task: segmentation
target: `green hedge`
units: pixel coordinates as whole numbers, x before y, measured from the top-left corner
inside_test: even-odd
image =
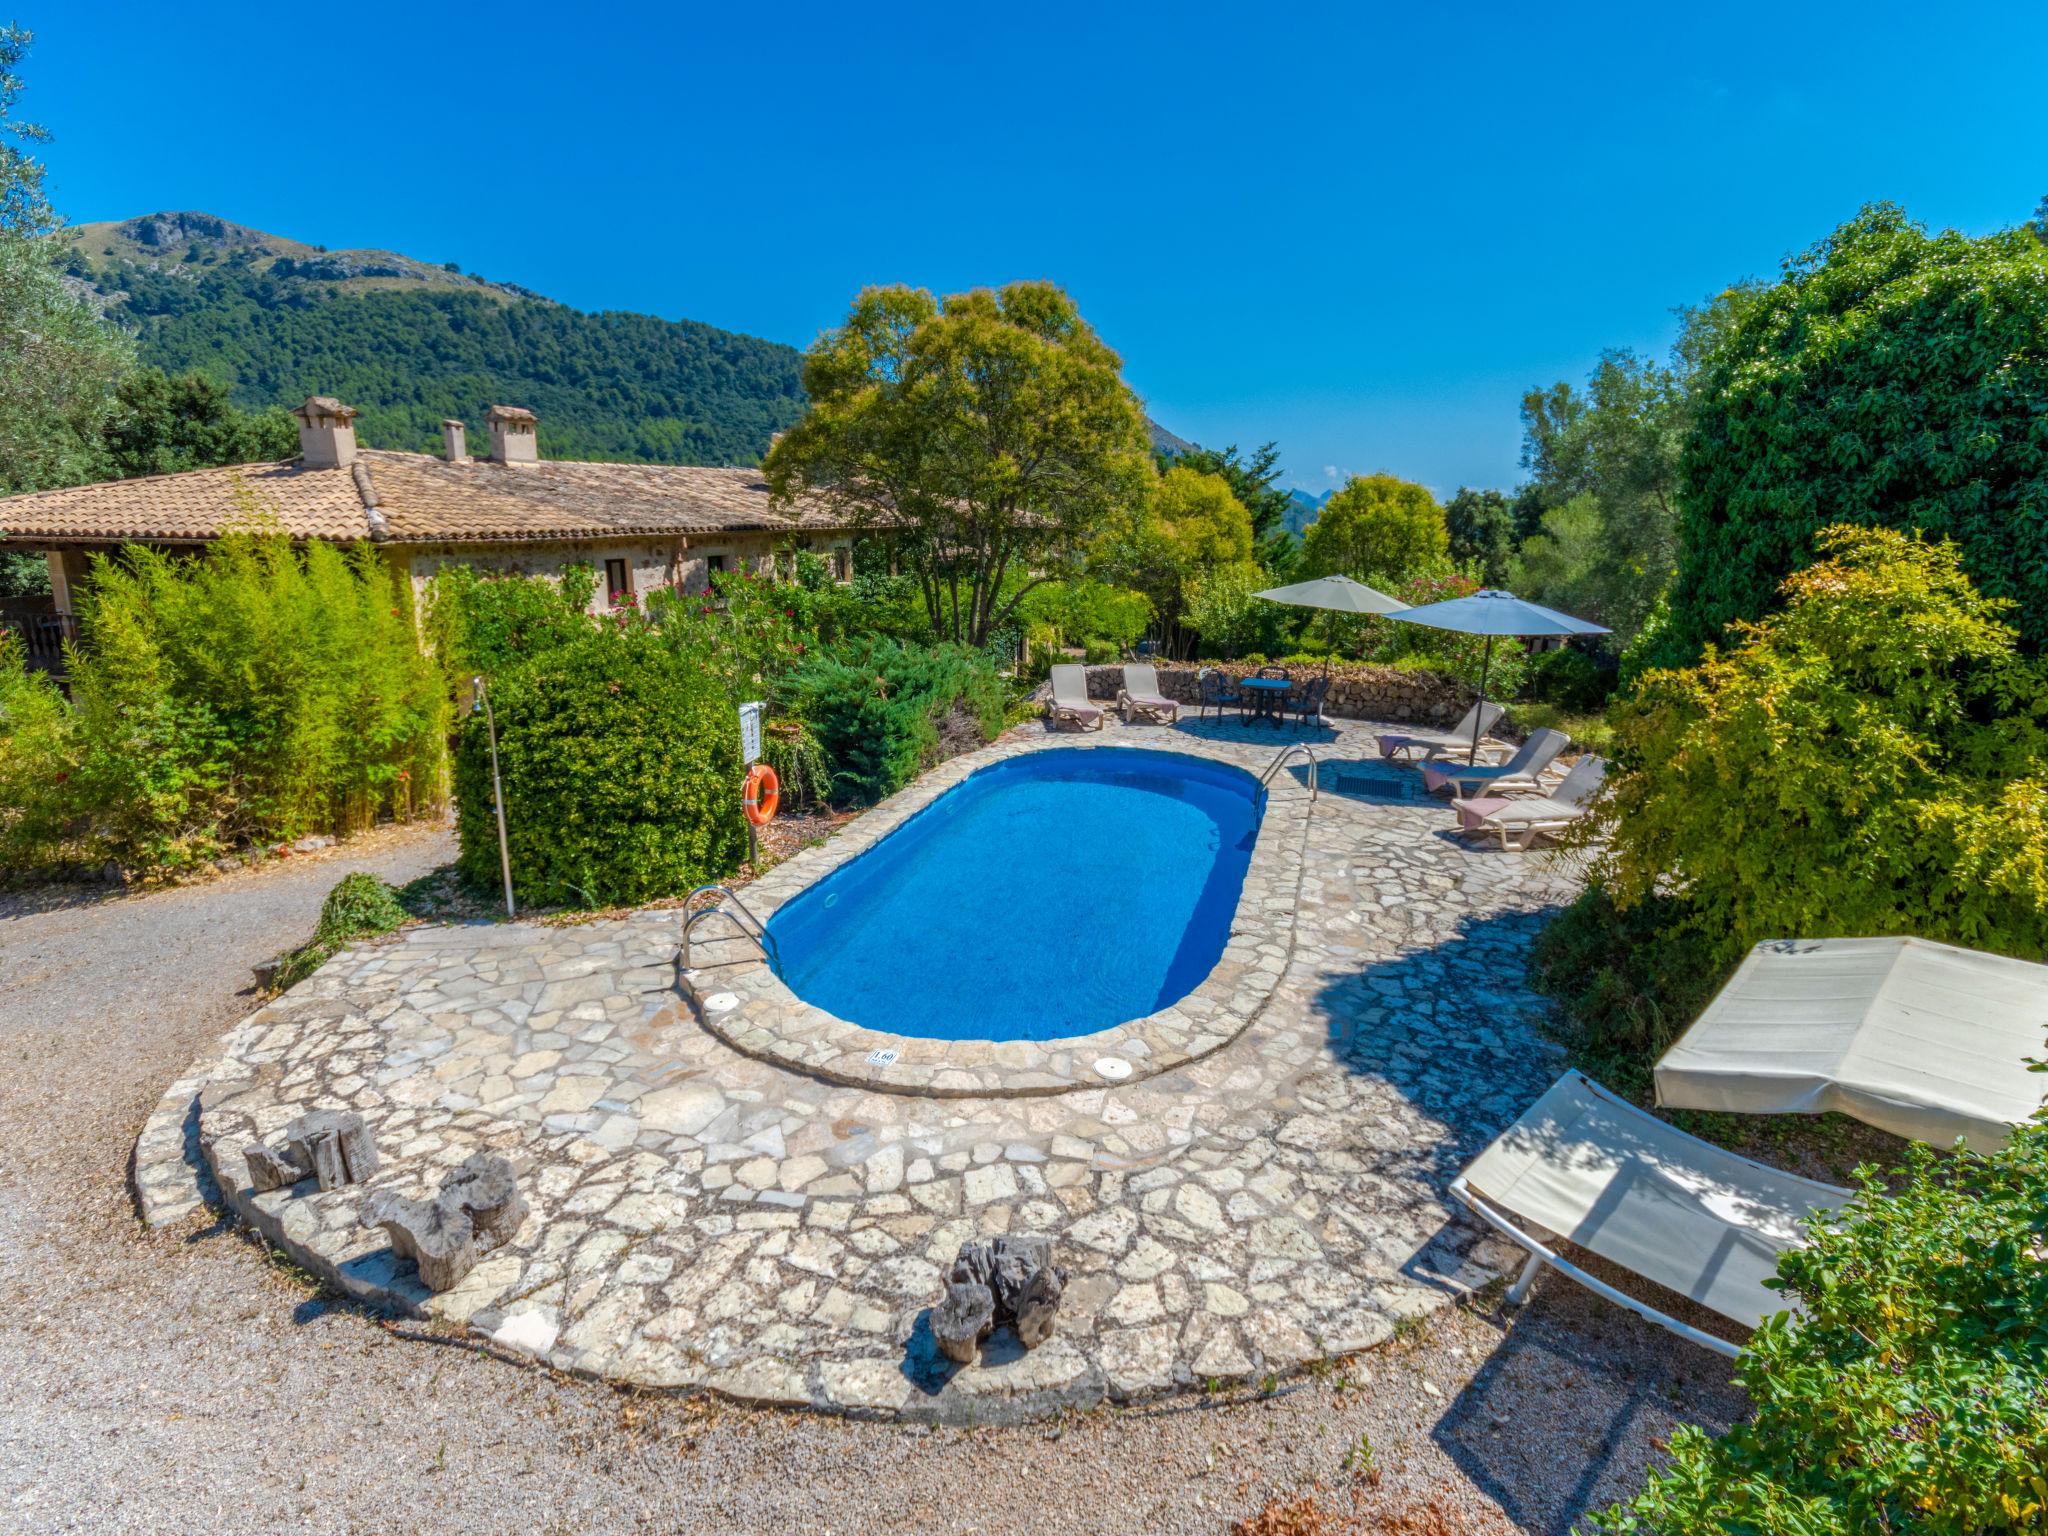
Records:
[[[524,904],[600,906],[653,900],[729,874],[745,854],[737,719],[721,682],[642,625],[601,628],[501,673],[491,684],[515,890]],[[477,887],[493,890],[501,880],[484,717],[474,711],[464,720],[455,766],[461,873]]]
[[[1735,1369],[1756,1412],[1717,1440],[1690,1426],[1672,1436],[1668,1460],[1638,1497],[1596,1519],[1591,1529],[1614,1536],[1874,1536],[1887,1532],[1948,1536],[2048,1530],[2048,1267],[2040,1258],[2048,1223],[2048,1123],[2036,1118],[1993,1155],[1938,1158],[1928,1146],[1912,1145],[1905,1168],[1886,1179],[1864,1169],[1859,1194],[1840,1219],[1814,1222],[1806,1245],[1780,1258],[1779,1283],[1801,1312],[1767,1322],[1752,1336]]]
[[[898,790],[938,757],[940,722],[958,708],[972,718],[984,742],[1002,729],[1005,698],[1002,683],[985,654],[952,645],[922,647],[885,639],[856,641],[810,658],[789,677],[790,693],[830,763],[834,798],[845,802],[870,803]]]

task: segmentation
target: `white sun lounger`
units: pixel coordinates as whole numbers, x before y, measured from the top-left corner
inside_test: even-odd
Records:
[[[1505,752],[1508,748],[1488,735],[1503,712],[1503,705],[1489,701],[1474,704],[1453,728],[1445,732],[1422,731],[1400,734],[1382,734],[1376,738],[1381,757],[1394,760],[1431,760],[1459,752],[1471,752],[1477,731],[1480,749]]]
[[[1077,665],[1058,665],[1051,669],[1051,694],[1047,707],[1047,720],[1053,725],[1072,724],[1082,729],[1101,729],[1106,722],[1106,711],[1088,702],[1085,667]]]
[[[1178,703],[1160,693],[1156,669],[1149,665],[1134,664],[1123,667],[1125,688],[1119,692],[1117,703],[1127,724],[1135,714],[1157,724],[1169,724],[1177,720]]]
[[[1424,785],[1433,792],[1449,784],[1455,797],[1482,792],[1497,794],[1519,793],[1533,795],[1542,793],[1539,776],[1571,740],[1565,732],[1545,727],[1532,733],[1503,765],[1471,765],[1433,761],[1423,764]]]
[[[1452,1182],[1451,1192],[1481,1219],[1529,1252],[1529,1259],[1506,1299],[1522,1304],[1541,1266],[1548,1263],[1607,1299],[1708,1349],[1733,1357],[1739,1346],[1681,1322],[1594,1277],[1547,1246],[1550,1232],[1749,1328],[1790,1307],[1789,1299],[1762,1283],[1775,1273],[1779,1254],[1803,1241],[1803,1222],[1810,1213],[1840,1209],[1851,1192],[1767,1167],[1691,1137],[1619,1098],[1578,1072],[1568,1072]]]
[[[1605,764],[1599,757],[1583,755],[1551,795],[1526,798],[1478,797],[1457,801],[1456,808],[1464,831],[1497,834],[1503,849],[1529,849],[1538,834],[1558,834],[1586,815],[1604,782]]]

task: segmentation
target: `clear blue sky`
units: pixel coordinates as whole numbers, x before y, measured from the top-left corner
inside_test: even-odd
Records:
[[[1692,9],[1377,5],[661,6],[96,5],[71,0],[18,14],[38,35],[22,111],[57,133],[49,154],[58,205],[75,222],[194,208],[329,247],[379,246],[520,282],[574,305],[686,316],[803,346],[868,282],[905,281],[944,291],[1026,277],[1058,280],[1125,359],[1128,377],[1163,425],[1203,443],[1279,441],[1291,481],[1320,490],[1334,473],[1390,469],[1438,489],[1516,482],[1522,390],[1584,373],[1603,346],[1668,346],[1671,308],[1776,266],[1872,199],[1896,199],[1926,222],[1981,232],[2025,219],[2048,188],[2048,7],[1777,3]]]

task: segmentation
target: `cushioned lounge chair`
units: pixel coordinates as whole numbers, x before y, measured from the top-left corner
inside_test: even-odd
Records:
[[[1058,665],[1051,668],[1051,696],[1048,702],[1046,718],[1052,726],[1069,724],[1081,729],[1101,729],[1106,721],[1106,711],[1087,700],[1085,667],[1077,665]]]
[[[1160,693],[1156,670],[1153,666],[1133,664],[1123,667],[1125,688],[1119,692],[1117,703],[1127,724],[1136,716],[1157,724],[1171,724],[1177,720],[1178,703]]]
[[[1475,704],[1453,728],[1446,732],[1423,732],[1378,735],[1377,742],[1382,758],[1398,760],[1430,760],[1456,753],[1470,753],[1477,728],[1480,751],[1507,752],[1507,746],[1487,736],[1504,711],[1499,703],[1483,702]]]
[[[1561,833],[1586,814],[1604,783],[1605,762],[1589,754],[1580,758],[1557,788],[1546,796],[1519,798],[1488,796],[1460,800],[1455,807],[1464,831],[1498,835],[1502,849],[1528,849],[1537,835]]]
[[[1534,731],[1505,763],[1469,765],[1447,761],[1434,761],[1423,764],[1425,785],[1432,793],[1448,785],[1456,798],[1476,793],[1541,795],[1543,791],[1539,776],[1570,741],[1563,731],[1547,728]]]
[[[1615,1096],[1581,1073],[1568,1072],[1451,1183],[1453,1196],[1531,1255],[1506,1298],[1513,1305],[1524,1303],[1539,1270],[1547,1264],[1628,1310],[1722,1355],[1734,1356],[1738,1345],[1686,1324],[1588,1273],[1552,1248],[1553,1234],[1748,1328],[1788,1309],[1786,1297],[1762,1283],[1775,1274],[1779,1254],[1803,1241],[1805,1220],[1814,1213],[1840,1209],[1850,1192],[1767,1167],[1692,1137]]]

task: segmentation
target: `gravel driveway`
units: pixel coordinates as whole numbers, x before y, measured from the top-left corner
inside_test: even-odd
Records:
[[[387,831],[323,854],[166,892],[95,899],[57,895],[0,901],[0,1359],[9,1404],[0,1421],[0,1531],[682,1530],[743,1536],[758,1532],[1219,1532],[1275,1501],[1312,1496],[1359,1532],[1434,1503],[1457,1531],[1567,1532],[1580,1512],[1635,1488],[1656,1443],[1682,1418],[1718,1426],[1740,1408],[1725,1365],[1551,1279],[1512,1327],[1496,1308],[1462,1310],[1339,1371],[1291,1385],[1271,1399],[1108,1410],[1030,1428],[927,1430],[731,1408],[711,1401],[637,1398],[525,1368],[320,1299],[242,1235],[196,1218],[185,1229],[143,1235],[124,1184],[131,1141],[163,1089],[251,1005],[249,966],[306,937],[328,888],[358,867],[403,882],[453,856],[445,830]]]

